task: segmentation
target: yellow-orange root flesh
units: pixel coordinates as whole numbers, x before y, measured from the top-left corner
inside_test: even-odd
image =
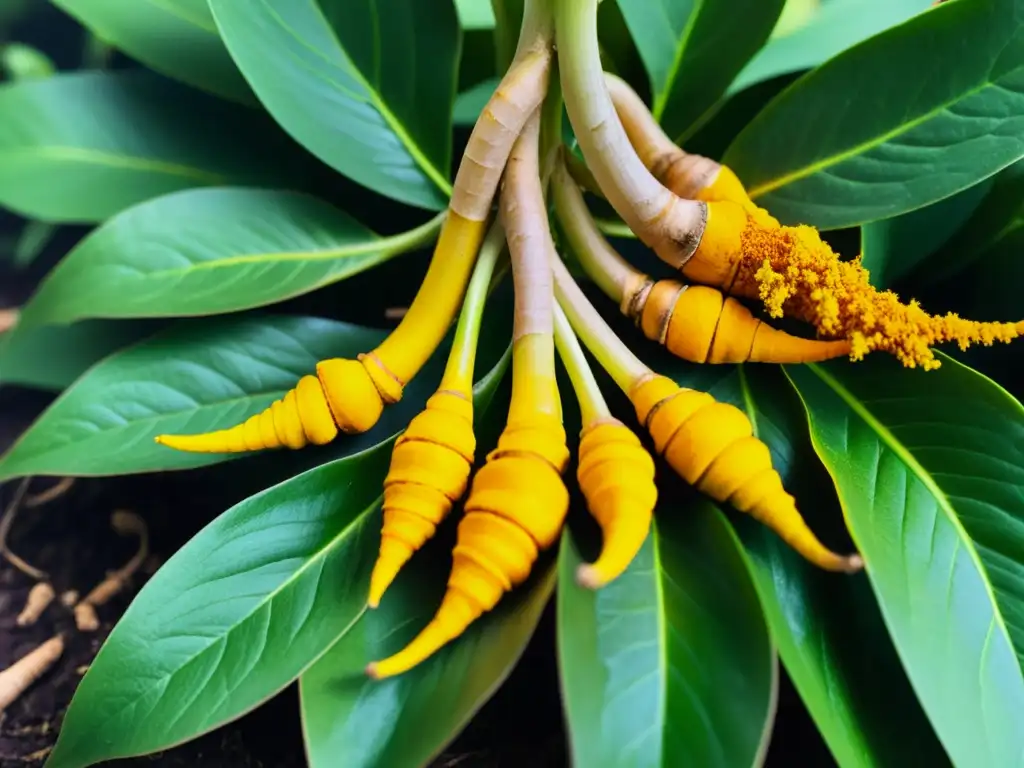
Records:
[[[716,401],[710,394],[680,387],[668,377],[653,375],[640,381],[629,394],[639,419],[652,436],[657,451],[685,481],[718,502],[728,503],[774,530],[786,543],[809,561],[826,570],[849,573],[859,571],[864,564],[859,555],[841,556],[827,549],[809,528],[798,511],[793,497],[785,491],[779,473],[773,468],[768,447],[753,435],[753,427],[748,417],[737,407]]]
[[[707,286],[687,286],[672,280],[662,280],[653,284],[646,293],[640,316],[640,327],[648,338],[660,343],[676,356],[694,363],[801,363],[822,361],[850,354],[851,346],[847,340],[825,341],[800,338],[774,328],[757,319],[745,305],[717,289]]]
[[[613,419],[598,422],[584,431],[580,441],[577,479],[590,511],[602,530],[603,542],[599,557],[591,564],[582,564],[576,572],[577,583],[586,588],[597,589],[613,581],[627,569],[647,537],[657,498],[654,461],[635,434],[621,422]]]
[[[479,617],[496,606],[503,595],[527,579],[540,551],[550,547],[557,539],[568,511],[569,496],[561,475],[569,459],[564,430],[558,418],[539,414],[531,421],[510,421],[484,466],[475,475],[459,526],[446,593],[434,618],[404,649],[386,659],[368,664],[367,674],[376,680],[400,674],[420,664],[461,634]]]
[[[851,343],[851,360],[861,360],[868,352],[881,351],[894,355],[905,367],[931,370],[941,366],[932,349],[938,344],[957,343],[962,350],[974,344],[989,346],[996,342],[1008,343],[1024,334],[1024,322],[976,322],[951,313],[941,316],[928,314],[914,299],[905,304],[891,290],[880,290],[871,285],[869,273],[858,260],[842,261],[821,238],[817,230],[808,226],[767,226],[751,218],[740,233],[738,250],[742,257],[737,283],[756,291],[771,317],[790,316],[811,323],[822,337],[846,339]]]
[[[231,428],[197,435],[160,435],[155,438],[157,443],[181,451],[201,453],[237,453],[279,448],[300,449],[310,444],[321,445],[329,443],[341,432],[352,434],[366,432],[378,422],[385,404],[399,401],[403,386],[385,370],[374,354],[360,356],[360,360],[330,359],[317,363],[316,376],[308,375],[301,378],[295,388],[262,412]]]
[[[449,514],[453,505],[465,493],[473,463],[476,444],[472,423],[473,413],[471,393],[439,389],[428,401],[425,410],[414,417],[393,448],[390,469],[384,483],[383,522],[379,554],[371,576],[368,605],[375,608],[404,565],[436,532],[436,528]]]

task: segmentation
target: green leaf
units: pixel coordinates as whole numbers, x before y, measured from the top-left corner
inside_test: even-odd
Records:
[[[220,39],[206,0],[138,0],[126,3],[121,0],[52,0],[55,4],[98,36],[159,73],[218,95],[246,103],[255,103],[255,99]]]
[[[59,230],[59,227],[48,222],[29,220],[25,225],[15,244],[12,255],[12,263],[19,268],[25,268],[35,261],[50,243]]]
[[[8,79],[17,81],[39,79],[50,77],[56,73],[56,66],[44,53],[31,46],[19,43],[8,43],[0,47],[0,66]]]
[[[729,87],[728,94],[734,94],[757,83],[782,75],[814,68],[849,48],[906,20],[932,5],[933,0],[830,0],[819,7],[807,22],[789,33],[774,37],[750,60]]]
[[[362,272],[418,245],[425,245],[441,223],[437,219],[420,228],[389,238],[381,238],[341,211],[314,197],[293,192],[238,188],[186,190],[148,201],[120,213],[81,241],[44,280],[22,311],[21,322],[26,325],[61,324],[84,318],[111,318],[202,315],[230,312],[266,305],[306,293]]]
[[[852,226],[908,212],[966,189],[1024,156],[1021,110],[1024,94],[1024,26],[1019,25],[1024,0],[961,0],[943,3],[848,50],[797,81],[769,105],[734,141],[724,159],[744,181],[753,198],[785,223],[804,222],[826,230]]]
[[[596,592],[577,586],[574,573],[583,558],[571,537],[563,537],[559,569],[558,616],[559,662],[574,763],[583,766],[734,766],[759,764],[763,759],[774,718],[777,683],[776,656],[740,544],[719,510],[705,501],[684,505],[661,502],[646,542],[624,575]]]
[[[619,6],[649,74],[653,96],[653,114],[662,124],[668,134],[680,142],[707,119],[733,79],[750,58],[767,40],[783,8],[784,0],[619,0]]]
[[[917,700],[898,659],[866,577],[829,574],[808,563],[767,527],[735,512],[731,515],[752,561],[755,581],[768,622],[786,670],[837,762],[843,766],[920,765],[941,766],[949,763]],[[746,411],[758,435],[770,448],[773,461],[812,529],[829,546],[839,552],[851,549],[833,484],[814,453],[807,432],[806,415],[794,390],[775,366],[693,366],[678,361],[663,368],[681,384],[699,388]]]
[[[240,716],[290,683],[362,616],[379,534],[381,487],[390,459],[390,441],[365,452],[321,466],[250,498],[221,515],[178,551],[142,589],[103,645],[75,693],[48,767],[77,768],[113,758],[146,754],[182,742]]]
[[[1016,268],[1020,244],[1024,233],[1024,161],[1019,161],[998,174],[989,188],[989,193],[973,212],[971,216],[927,264],[927,270],[918,270],[914,277],[923,284],[932,284],[953,278],[971,270],[977,265],[983,267],[982,272],[995,278],[992,287],[1001,288],[1001,293],[1014,284],[1004,270]]]
[[[388,591],[379,608],[369,613],[300,679],[300,695],[307,754],[311,768],[357,768],[426,765],[457,736],[484,703],[495,693],[515,666],[535,630],[555,585],[554,559],[544,556],[527,582],[503,599],[499,606],[475,622],[462,636],[407,673],[378,682],[366,679],[364,669],[370,660],[385,658],[403,648],[432,617],[443,593],[450,564],[448,540],[434,540],[411,562]]]
[[[455,5],[460,23],[463,29],[471,30],[480,29],[493,29],[496,21],[493,9],[489,0],[455,0]]]
[[[489,101],[500,82],[500,78],[490,78],[475,85],[458,95],[454,104],[453,117],[454,124],[458,126],[471,127],[475,124],[480,114]]]
[[[0,384],[13,384],[58,392],[69,386],[89,368],[100,360],[154,332],[160,325],[155,322],[130,323],[103,321],[85,321],[67,326],[52,326],[29,328],[19,325],[0,337]]]
[[[381,497],[393,442],[391,438],[369,450],[320,466],[253,496],[224,513],[195,536],[142,589],[107,640],[75,694],[49,768],[76,768],[112,758],[144,754],[190,739],[244,714],[289,684],[353,627],[363,631],[366,592],[379,544]],[[507,352],[474,387],[474,405],[485,417],[511,358]]]
[[[0,86],[0,204],[25,216],[55,222],[97,222],[139,202],[184,188],[233,184],[249,186],[275,185],[301,178],[303,158],[289,139],[265,116],[143,71],[62,73],[47,79]]]
[[[814,446],[834,479],[850,531],[861,555],[890,633],[920,701],[954,765],[1010,765],[1024,753],[1024,737],[1015,715],[1024,708],[1024,675],[1020,666],[1024,640],[1024,605],[1020,590],[1024,561],[1024,408],[992,381],[944,356],[939,371],[906,370],[892,360],[785,367],[807,409]]]
[[[958,194],[931,205],[894,218],[865,224],[861,232],[861,254],[864,267],[870,271],[872,284],[881,288],[888,288],[926,262],[971,216],[991,190],[993,179],[986,180]]]
[[[451,150],[451,108],[455,95],[461,32],[452,0],[310,0],[209,0],[217,25],[231,53],[261,101],[287,131],[315,155],[347,177],[375,191],[411,205],[438,210],[445,208],[451,189],[448,179]]]
[[[313,373],[317,361],[335,356],[350,357],[373,348],[385,333],[343,323],[312,318],[243,316],[213,321],[183,321],[147,341],[105,359],[90,370],[48,408],[0,460],[0,479],[32,475],[86,476],[111,475],[199,467],[227,460],[228,455],[183,453],[156,444],[152,438],[161,433],[197,433],[229,427],[266,408],[295,385],[300,376]],[[339,436],[338,441],[349,453],[380,441],[393,420],[387,419],[359,437]]]

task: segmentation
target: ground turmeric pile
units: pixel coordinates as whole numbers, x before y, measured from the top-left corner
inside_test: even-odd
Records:
[[[989,346],[996,342],[1009,342],[1024,333],[1024,323],[980,322],[964,319],[953,313],[937,316],[926,313],[914,299],[905,305],[892,290],[878,290],[870,284],[869,274],[859,259],[842,262],[812,226],[766,227],[750,219],[741,236],[742,261],[738,277],[740,283],[754,282],[771,317],[792,316],[812,323],[823,337],[848,339],[851,343],[850,358],[858,361],[871,351],[883,351],[895,355],[906,367],[930,370],[940,367],[931,347],[937,344],[955,342],[963,349],[979,343]]]

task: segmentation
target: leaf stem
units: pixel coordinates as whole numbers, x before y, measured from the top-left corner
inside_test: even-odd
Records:
[[[635,281],[638,274],[624,259],[612,250],[597,228],[587,207],[581,191],[563,163],[559,161],[552,176],[552,195],[558,220],[574,254],[587,274],[605,294],[614,300],[621,303],[631,281]]]
[[[699,243],[707,217],[706,204],[680,198],[662,185],[647,168],[636,153],[616,112],[609,94],[600,57],[597,30],[597,0],[556,0],[556,33],[559,67],[566,108],[582,153],[591,172],[606,198],[626,224],[667,263],[680,267],[691,258]]]
[[[570,322],[561,306],[556,304],[554,308],[554,329],[555,343],[560,357],[570,378],[580,407],[583,430],[598,421],[611,418],[611,412],[604,398],[596,379]]]
[[[384,237],[371,242],[364,247],[344,250],[346,256],[356,255],[361,252],[373,252],[378,251],[387,259],[415,250],[426,245],[436,238],[443,226],[448,214],[447,209],[442,211],[420,226],[397,234]]]
[[[505,233],[499,221],[493,222],[482,246],[467,290],[440,388],[470,393],[472,387],[477,349],[482,318],[496,264],[505,247]]]
[[[528,121],[514,147],[506,169],[500,212],[511,256],[515,298],[515,312],[513,334],[513,378],[509,422],[530,418],[535,413],[561,414],[555,380],[553,325],[554,298],[550,262],[556,256],[551,236],[540,177],[539,154],[540,114],[539,109]]]
[[[624,392],[629,393],[640,379],[651,375],[651,369],[638,358],[614,332],[585,296],[559,258],[553,254],[552,267],[556,297],[578,337]]]

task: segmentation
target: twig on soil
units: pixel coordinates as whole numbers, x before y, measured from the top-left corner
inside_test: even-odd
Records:
[[[56,596],[53,586],[47,581],[36,582],[29,593],[25,605],[16,620],[17,625],[21,627],[31,626],[37,621]]]
[[[40,507],[62,496],[72,488],[75,482],[75,478],[71,477],[65,477],[52,486],[38,493],[27,496],[24,503],[25,509]]]
[[[123,589],[148,556],[148,529],[143,518],[129,511],[119,510],[114,512],[111,518],[111,525],[119,535],[137,535],[139,539],[139,547],[135,554],[122,568],[109,572],[105,580],[92,589],[83,600],[74,606],[74,615],[77,628],[84,633],[97,630],[100,624],[95,608],[105,603]]]
[[[64,649],[64,641],[62,635],[57,635],[44,643],[0,673],[0,713],[20,697],[27,688],[52,667],[62,654]]]
[[[47,573],[31,565],[13,553],[6,544],[9,532],[31,482],[32,477],[26,477],[18,486],[11,501],[6,508],[0,521],[0,554],[4,557],[16,568],[37,581],[41,581],[49,578]]]
[[[20,313],[18,309],[14,308],[9,308],[7,309],[0,309],[0,334],[12,328],[17,323]]]

